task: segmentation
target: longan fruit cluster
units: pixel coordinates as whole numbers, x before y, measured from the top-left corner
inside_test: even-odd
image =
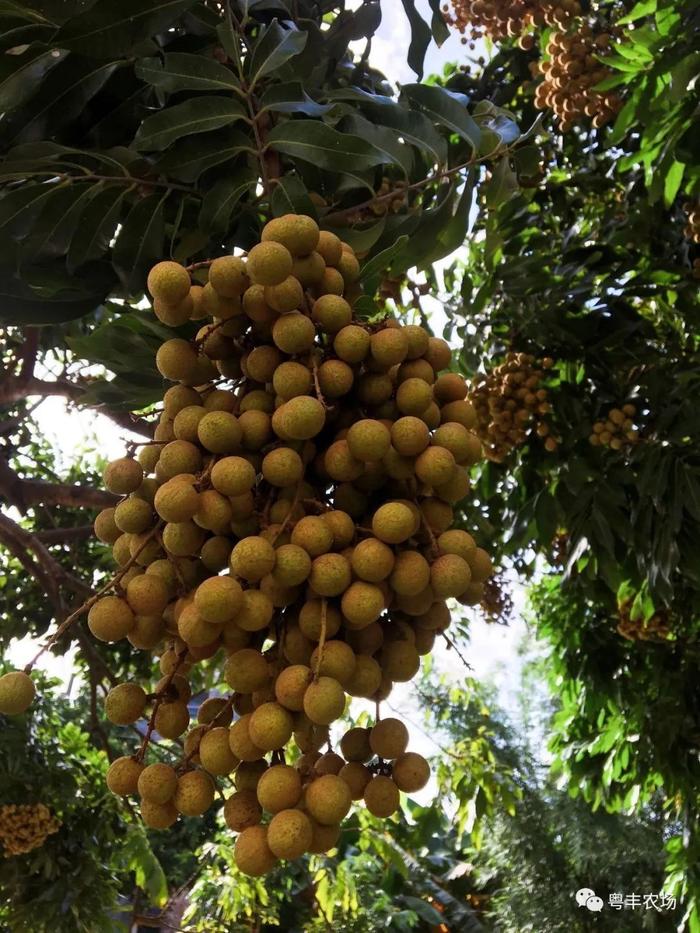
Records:
[[[514,609],[514,605],[508,591],[506,582],[501,574],[495,574],[485,582],[483,595],[480,603],[480,607],[486,617],[486,622],[505,625],[510,623]]]
[[[453,0],[451,5],[445,4],[442,8],[448,23],[464,36],[462,43],[471,42],[470,47],[485,35],[494,41],[521,36],[521,48],[532,49],[535,41],[531,34],[522,34],[533,26],[557,26],[564,27],[575,17],[581,14],[581,6],[578,0],[553,0],[547,3],[535,0]]]
[[[646,620],[642,617],[635,619],[630,618],[630,611],[633,601],[629,599],[622,602],[619,607],[619,621],[617,627],[618,633],[630,641],[667,641],[672,635],[673,629],[668,612],[662,610],[655,613],[650,619]]]
[[[683,204],[683,209],[687,218],[687,222],[684,228],[684,235],[686,239],[696,244],[700,244],[700,201],[692,202],[688,201]]]
[[[603,446],[618,451],[624,447],[633,445],[639,442],[639,430],[635,428],[634,417],[636,413],[636,407],[632,404],[628,403],[619,408],[614,407],[609,410],[604,421],[596,421],[593,425],[593,431],[589,438],[590,444],[594,446]]]
[[[399,213],[407,204],[406,182],[400,179],[397,180],[384,176],[379,187],[375,193],[375,199],[365,206],[349,214],[347,220],[349,224],[356,224],[392,213]]]
[[[395,812],[401,795],[424,787],[430,771],[422,756],[406,751],[408,734],[400,721],[380,719],[371,730],[353,729],[340,741],[340,752],[320,753],[350,696],[382,701],[395,683],[409,682],[450,620],[449,599],[478,604],[492,569],[489,557],[467,532],[453,527],[455,506],[469,494],[469,469],[483,455],[465,379],[450,371],[450,348],[421,327],[386,319],[370,325],[355,314],[360,268],[352,249],[306,216],[289,215],[270,221],[246,258],[226,256],[211,262],[206,285],[193,285],[186,269],[168,261],[153,267],[148,284],[159,319],[178,326],[187,313],[200,324],[195,339],[168,339],[157,352],[157,368],[173,385],[167,389],[154,443],[107,465],[104,484],[122,499],[98,515],[94,529],[123,569],[117,590],[93,603],[87,621],[96,638],[111,642],[123,639],[158,656],[161,678],[149,693],[133,682],[116,685],[105,700],[107,717],[126,725],[150,710],[149,724],[165,739],[184,737],[184,757],[178,764],[145,763],[147,740],[136,755],[119,758],[109,769],[108,784],[116,794],[140,794],[143,819],[150,827],[167,828],[181,815],[197,816],[213,805],[217,784],[232,780],[235,790],[224,805],[224,819],[239,836],[234,854],[240,870],[256,875],[268,871],[278,860],[334,847],[341,822],[356,799],[378,816]],[[211,683],[227,683],[231,695],[207,699],[190,728],[188,671],[204,663]]]
[[[621,101],[618,95],[613,92],[597,92],[594,87],[613,73],[598,60],[597,56],[603,55],[610,49],[612,40],[610,33],[596,33],[588,23],[580,23],[570,32],[555,32],[550,36],[546,49],[548,57],[539,63],[538,70],[543,79],[535,91],[535,106],[539,109],[552,109],[559,121],[561,132],[568,132],[577,120],[590,117],[593,127],[600,128],[609,122],[620,109]]]
[[[468,396],[477,414],[477,432],[483,443],[486,457],[499,463],[517,446],[524,443],[533,428],[538,436],[544,440],[545,448],[551,452],[557,449],[558,441],[551,433],[551,429],[544,416],[551,412],[547,391],[541,384],[545,371],[554,365],[550,358],[543,359],[538,366],[535,357],[529,354],[509,352],[504,362],[489,372],[476,376]]]
[[[43,845],[48,836],[57,832],[62,824],[43,803],[21,805],[10,804],[0,807],[0,845],[2,845],[4,856],[8,858],[14,856],[24,854]]]

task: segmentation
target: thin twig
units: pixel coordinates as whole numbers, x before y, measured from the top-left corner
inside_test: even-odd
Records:
[[[313,678],[315,683],[318,681],[320,674],[320,668],[322,663],[327,631],[327,599],[322,597],[321,604],[321,628],[319,642],[317,651],[318,651]]]

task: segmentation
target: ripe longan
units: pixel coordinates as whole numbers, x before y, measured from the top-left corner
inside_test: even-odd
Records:
[[[272,870],[277,862],[277,858],[270,849],[267,842],[267,828],[259,825],[253,825],[244,829],[237,838],[234,849],[234,859],[239,870],[248,875],[255,877],[261,876]]]
[[[368,810],[377,817],[386,818],[398,810],[400,805],[400,796],[399,789],[392,779],[383,775],[375,775],[365,786],[363,799]]]
[[[229,828],[235,832],[241,832],[251,826],[256,826],[261,822],[262,810],[254,790],[238,790],[225,800],[223,811],[224,820]]]
[[[310,783],[307,788],[305,798],[305,805],[311,817],[322,825],[336,825],[348,814],[352,801],[348,785],[338,775],[322,775]]]

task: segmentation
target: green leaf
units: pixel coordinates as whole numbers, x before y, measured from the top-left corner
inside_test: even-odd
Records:
[[[196,90],[201,91],[236,90],[241,86],[231,70],[214,59],[200,55],[185,53],[166,53],[163,58],[155,57],[140,59],[135,66],[135,75],[150,85],[169,93],[185,90]]]
[[[141,200],[133,207],[125,221],[117,239],[112,256],[114,265],[128,293],[135,294],[143,290],[148,272],[154,263],[162,259],[163,243],[165,234],[164,221],[164,206],[168,193],[164,195],[151,195]]]
[[[89,101],[97,94],[119,66],[118,62],[95,64],[72,54],[58,66],[42,84],[25,107],[9,116],[4,133],[4,140],[22,143],[52,136],[57,129],[72,121],[83,112]]]
[[[657,0],[639,0],[628,13],[616,21],[618,26],[634,22],[655,12],[657,8]]]
[[[186,182],[196,182],[203,172],[220,164],[232,160],[242,152],[248,150],[253,151],[252,140],[238,130],[230,128],[222,131],[184,139],[171,148],[156,162],[156,169],[173,178]]]
[[[421,80],[423,74],[425,55],[431,41],[431,29],[417,11],[414,0],[401,0],[405,12],[411,28],[411,39],[407,55],[408,64]]]
[[[298,213],[317,218],[316,209],[304,183],[297,174],[284,174],[277,182],[272,193],[271,204],[272,212],[275,217],[290,213]]]
[[[507,157],[501,157],[493,169],[491,177],[486,188],[486,202],[488,207],[493,209],[509,200],[519,189],[517,177]]]
[[[331,105],[320,104],[310,98],[303,88],[300,82],[284,82],[286,83],[272,85],[266,90],[259,101],[258,112],[261,113],[267,110],[286,113],[301,113],[313,117],[322,116],[332,109]]]
[[[43,45],[35,45],[26,49],[19,54],[0,54],[0,112],[12,111],[26,102],[35,92],[42,79],[66,57],[67,52],[61,49],[48,49]]]
[[[33,184],[11,190],[3,195],[0,199],[0,230],[3,236],[21,237],[29,230],[34,219],[44,200],[48,198],[58,187],[55,183],[46,183],[42,184]]]
[[[313,164],[319,168],[334,172],[351,172],[361,171],[390,161],[386,154],[361,138],[339,132],[319,121],[305,120],[290,120],[273,127],[267,138],[268,146],[277,151]]]
[[[55,38],[55,44],[60,48],[79,52],[90,57],[105,58],[129,54],[144,40],[166,29],[183,13],[195,4],[194,0],[104,0],[98,0],[87,9],[67,21],[59,30]]]
[[[163,150],[181,137],[213,131],[237,121],[246,116],[242,104],[237,100],[231,98],[211,96],[204,96],[190,99],[182,103],[165,109],[144,120],[134,138],[133,147],[139,150]]]
[[[402,235],[392,244],[378,253],[361,266],[360,281],[365,284],[367,292],[372,293],[376,290],[376,284],[372,288],[372,283],[378,280],[380,274],[388,269],[392,260],[402,249],[405,246],[409,239],[407,235]]]
[[[100,258],[107,250],[116,230],[124,200],[128,192],[128,188],[111,186],[99,192],[85,208],[80,217],[79,225],[70,245],[67,263],[68,270],[72,272],[83,264]]]
[[[114,282],[112,271],[107,265],[93,267],[90,275],[83,275],[79,281],[68,274],[63,263],[59,266],[51,265],[38,272],[33,270],[32,285],[27,280],[6,276],[0,278],[0,319],[12,324],[30,324],[34,325],[55,324],[76,319],[94,311],[104,300],[109,293]]]
[[[47,257],[54,258],[65,254],[68,250],[71,238],[79,221],[80,213],[100,189],[100,183],[75,183],[70,186],[57,188],[46,202],[34,225],[31,234],[23,241],[21,253],[22,262],[34,263]]]
[[[673,203],[679,190],[683,177],[686,166],[682,163],[674,160],[670,168],[666,174],[664,182],[664,203],[667,208]]]
[[[267,74],[279,70],[281,66],[298,54],[304,49],[307,39],[307,33],[294,27],[288,28],[282,27],[275,17],[268,26],[262,29],[250,56],[249,73],[249,86],[251,91],[260,79]]]
[[[402,86],[402,92],[414,103],[423,108],[434,121],[446,127],[470,144],[474,151],[478,151],[481,135],[480,129],[468,112],[462,96],[453,93],[441,87],[418,84],[411,84]]]
[[[432,926],[442,926],[444,918],[438,911],[425,901],[417,897],[407,895],[403,895],[401,899],[405,904],[409,908],[413,911],[424,921]]]
[[[433,38],[439,48],[450,37],[450,31],[446,23],[442,12],[440,0],[429,0],[429,5],[433,14],[431,21],[431,30]]]
[[[249,170],[244,170],[238,173],[223,178],[213,185],[207,192],[203,200],[199,216],[199,225],[202,229],[214,233],[226,234],[229,228],[231,214],[238,203],[257,182],[257,174]]]

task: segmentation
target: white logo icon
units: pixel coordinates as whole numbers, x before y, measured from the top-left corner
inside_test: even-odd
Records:
[[[604,905],[603,899],[596,895],[592,889],[586,888],[581,888],[576,893],[575,897],[579,907],[584,907],[593,912],[598,912],[602,910]]]

